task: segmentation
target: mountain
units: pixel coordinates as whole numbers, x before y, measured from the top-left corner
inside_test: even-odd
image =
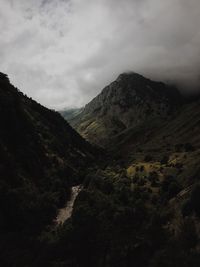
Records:
[[[166,153],[170,154],[170,151],[183,150],[184,144],[189,143],[194,147],[200,148],[200,138],[199,134],[200,126],[199,120],[200,112],[200,102],[197,98],[197,101],[185,103],[175,112],[171,118],[160,120],[159,122],[155,122],[151,125],[144,125],[141,127],[133,127],[117,136],[113,139],[111,145],[115,145],[115,151],[131,156],[131,154],[134,158],[136,154],[141,150],[143,150],[143,153],[150,153],[154,154],[154,156]]]
[[[178,91],[172,87],[160,82],[155,82],[135,73],[126,73],[119,75],[116,81],[113,82],[102,90],[102,92],[89,103],[85,107],[78,115],[68,120],[71,124],[81,135],[92,143],[102,146],[105,146],[110,143],[110,139],[126,131],[130,128],[136,127],[140,127],[145,124],[151,124],[153,121],[161,119],[168,119],[174,111],[178,109],[182,100]]]
[[[11,84],[6,74],[0,73],[0,120],[1,124],[0,131],[0,232],[1,236],[0,247],[0,259],[2,259],[2,254],[6,253],[6,246],[12,244],[8,241],[12,239],[12,243],[16,248],[21,246],[22,241],[26,247],[25,237],[29,237],[40,233],[55,218],[58,208],[64,205],[70,195],[71,186],[82,182],[89,166],[96,156],[96,150],[88,143],[63,119],[59,113],[46,108],[26,96]],[[7,251],[13,250],[7,248]]]
[[[174,173],[179,180],[186,185],[190,184],[192,179],[196,176],[199,170],[198,166],[200,163],[199,155],[200,143],[200,137],[199,133],[200,129],[199,119],[200,115],[200,101],[198,97],[194,98],[187,97],[187,99],[180,95],[178,90],[161,82],[155,82],[135,73],[126,73],[119,75],[116,81],[104,88],[100,94],[87,104],[81,113],[69,120],[72,126],[85,138],[90,142],[105,147],[115,159],[125,165],[127,170],[132,170],[137,168],[137,164],[142,165],[148,165],[144,158],[149,158],[152,166],[151,170],[155,172],[154,165],[166,158],[171,166],[166,174]],[[173,168],[174,162],[185,167],[182,171],[177,173]]]
[[[67,121],[70,120],[81,113],[83,109],[84,108],[73,108],[71,109],[65,109],[60,111],[60,113]]]
[[[199,98],[193,98],[186,99],[181,96],[177,89],[159,82],[155,82],[135,73],[120,74],[118,79],[105,88],[98,96],[88,103],[80,114],[69,120],[72,126],[84,137],[90,142],[104,147],[111,154],[111,159],[103,169],[99,169],[97,173],[87,175],[85,190],[78,197],[72,219],[72,226],[80,230],[78,226],[83,224],[86,226],[78,233],[86,239],[77,237],[81,246],[81,253],[78,249],[78,265],[93,266],[110,266],[114,267],[133,266],[141,267],[146,266],[153,267],[164,266],[168,267],[185,266],[199,266],[200,262],[199,246],[200,242],[200,184],[199,180],[200,162],[200,103]]]
[[[33,267],[37,266],[97,267],[160,267],[158,266],[175,267],[181,266],[192,267],[200,266],[200,255],[199,251],[200,239],[200,184],[199,180],[200,152],[200,103],[198,98],[186,102],[175,88],[145,78],[135,73],[121,74],[116,81],[107,87],[78,114],[69,121],[92,143],[102,145],[105,149],[98,149],[87,142],[55,111],[49,110],[24,95],[10,83],[6,74],[0,74],[0,232],[0,266]],[[53,223],[57,214],[61,214],[64,223],[58,226]],[[67,219],[63,214],[68,209]],[[77,195],[72,194],[77,190]]]
[[[69,120],[72,126],[85,138],[90,142],[105,147],[116,159],[126,163],[132,164],[133,160],[143,161],[146,156],[154,157],[154,161],[158,161],[167,156],[173,158],[179,150],[183,154],[185,150],[190,149],[196,150],[186,161],[182,159],[181,162],[187,166],[187,170],[180,175],[183,180],[184,176],[186,180],[189,172],[191,176],[195,176],[197,169],[194,165],[200,164],[198,156],[195,156],[200,146],[199,130],[200,102],[199,98],[190,97],[184,98],[176,88],[166,85],[161,82],[155,82],[135,73],[125,73],[120,75],[116,80],[102,90],[102,92],[89,103],[85,107],[80,113]]]

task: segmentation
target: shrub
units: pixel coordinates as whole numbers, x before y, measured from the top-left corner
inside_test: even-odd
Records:
[[[150,172],[149,175],[149,181],[151,182],[151,186],[153,187],[157,187],[158,185],[159,180],[158,177],[158,173],[154,171],[152,172]]]
[[[178,237],[180,244],[185,251],[186,249],[186,251],[190,249],[195,248],[198,243],[198,236],[196,230],[195,223],[190,218],[186,218],[183,222],[180,228],[180,232]]]
[[[150,155],[146,155],[144,159],[145,162],[149,162],[153,160],[152,156]]]
[[[174,197],[180,192],[182,188],[176,179],[172,176],[167,176],[162,183],[161,188],[162,197],[164,201],[167,200],[168,200]]]
[[[173,181],[173,182],[169,184],[168,191],[168,197],[171,198],[177,195],[181,190],[181,186],[175,181]]]
[[[143,178],[139,179],[138,184],[140,186],[144,186],[146,182],[145,179],[141,179]]]
[[[194,151],[194,148],[192,144],[190,143],[186,143],[185,145],[184,143],[184,148],[186,152],[190,152]]]
[[[183,164],[179,162],[177,163],[176,163],[174,167],[177,167],[175,168],[179,169],[183,168]]]
[[[177,152],[181,152],[182,150],[184,145],[182,144],[176,144],[175,147],[175,151]]]
[[[140,172],[143,172],[145,169],[143,165],[141,166],[140,167]]]
[[[156,205],[158,202],[158,196],[157,195],[153,195],[151,201],[153,205]]]
[[[191,215],[192,211],[192,204],[190,200],[187,200],[183,203],[181,211],[183,217],[185,217]]]
[[[191,197],[190,199],[192,207],[192,208],[195,212],[198,217],[200,217],[200,184],[197,184],[194,188],[191,193]]]
[[[170,156],[167,155],[163,156],[163,157],[160,162],[162,164],[167,164],[169,159],[169,157]]]
[[[174,177],[172,176],[165,176],[164,179],[163,183],[162,181],[161,189],[163,192],[167,192],[170,184],[174,179]]]
[[[139,166],[135,166],[137,167],[135,169],[137,173],[139,170]]]

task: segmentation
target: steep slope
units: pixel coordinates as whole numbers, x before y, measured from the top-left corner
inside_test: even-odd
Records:
[[[24,232],[31,233],[40,232],[47,224],[51,223],[52,219],[56,215],[57,209],[65,203],[70,194],[70,189],[73,184],[80,183],[84,177],[84,173],[95,156],[95,150],[73,130],[63,118],[57,112],[49,110],[24,95],[11,85],[8,78],[5,74],[0,73],[0,121],[1,121],[0,134],[0,232],[6,236],[7,232],[13,232],[17,233]],[[1,242],[0,247],[0,254],[3,246]]]
[[[113,144],[117,144],[117,149],[121,148],[125,150],[132,150],[133,154],[141,148],[150,152],[152,149],[152,152],[156,153],[156,151],[168,151],[172,148],[173,149],[182,150],[181,144],[190,143],[195,147],[198,148],[200,147],[200,137],[199,133],[200,129],[200,101],[198,100],[191,103],[185,103],[177,112],[173,114],[173,117],[168,120],[162,120],[158,122],[160,123],[155,123],[153,129],[147,125],[142,127],[132,128],[113,139]]]
[[[177,90],[160,82],[155,82],[135,73],[124,73],[119,76],[116,81],[115,81],[103,89],[101,93],[88,104],[85,107],[80,114],[69,120],[72,126],[84,137],[91,142],[105,147],[113,137],[132,127],[135,127],[152,122],[152,120],[165,119],[167,118],[178,108],[181,101],[181,97]]]

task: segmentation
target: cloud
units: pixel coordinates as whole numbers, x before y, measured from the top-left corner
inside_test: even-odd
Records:
[[[80,106],[86,103],[99,92],[103,87],[114,79],[122,72],[130,70],[141,73],[151,78],[177,83],[188,90],[194,90],[199,88],[200,74],[199,70],[200,64],[200,0],[123,0],[1,0],[0,7],[0,70],[8,74],[12,82],[24,92],[46,106],[53,108],[60,109],[65,107]]]

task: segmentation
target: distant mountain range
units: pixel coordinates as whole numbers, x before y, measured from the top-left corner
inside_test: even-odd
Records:
[[[83,108],[70,108],[72,109],[61,110],[60,112],[63,117],[68,121],[72,119],[76,116],[80,114],[83,110]]]

